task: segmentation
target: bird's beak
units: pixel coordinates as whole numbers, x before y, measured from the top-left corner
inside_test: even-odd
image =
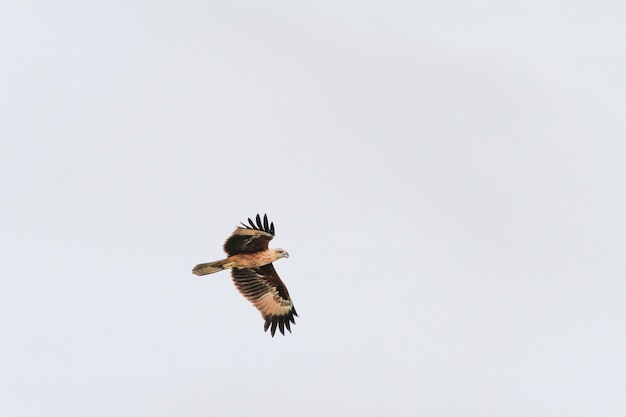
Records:
[[[288,252],[284,252],[283,255],[284,258],[289,258],[289,254]]]

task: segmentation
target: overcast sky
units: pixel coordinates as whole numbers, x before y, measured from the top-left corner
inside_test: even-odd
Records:
[[[226,417],[425,416],[431,417],[626,416],[626,140],[626,3],[547,1],[502,2],[344,1],[30,1],[3,1],[0,16],[0,234],[0,414],[4,416]],[[258,312],[236,291],[227,272],[198,278],[190,273],[195,264],[222,258],[222,245],[237,223],[262,212],[277,226],[273,246],[286,248],[291,256],[275,263],[300,315],[291,335],[270,337]]]

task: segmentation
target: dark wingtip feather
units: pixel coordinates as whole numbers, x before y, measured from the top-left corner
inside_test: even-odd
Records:
[[[250,218],[248,218],[249,225],[242,222],[240,224],[247,229],[251,229],[263,231],[268,233],[274,236],[275,234],[275,230],[273,222],[269,222],[266,213],[262,220],[260,214],[257,214],[255,218],[256,222]]]
[[[267,214],[264,214],[263,221],[264,230],[269,232],[270,228],[269,227],[267,216]]]
[[[270,328],[270,332],[273,338],[274,337],[277,329],[279,330],[282,335],[285,335],[285,327],[289,333],[292,333],[291,326],[292,323],[295,324],[295,320],[293,314],[291,314],[287,316],[270,316],[266,318],[264,326],[264,331],[267,332]],[[295,315],[295,310],[293,312]]]

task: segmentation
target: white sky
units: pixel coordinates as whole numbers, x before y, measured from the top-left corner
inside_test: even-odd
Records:
[[[3,2],[0,15],[0,204],[1,260],[0,301],[0,414],[4,416],[276,416],[427,416],[431,417],[622,416],[626,414],[626,220],[626,50],[626,5],[616,2],[523,1],[510,2],[234,1]],[[199,278],[189,272],[195,264],[221,258],[223,242],[237,223],[266,211],[278,230],[274,245],[289,250],[291,257],[276,264],[300,315],[292,335],[269,337],[258,312],[237,293],[227,273]]]

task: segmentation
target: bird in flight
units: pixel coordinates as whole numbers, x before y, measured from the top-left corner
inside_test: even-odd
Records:
[[[199,276],[215,273],[227,269],[231,269],[232,279],[239,292],[253,304],[260,312],[265,322],[264,331],[271,327],[272,338],[278,328],[283,335],[285,327],[291,334],[290,323],[295,324],[294,316],[298,316],[291,300],[287,289],[274,268],[273,262],[290,256],[283,248],[271,249],[267,247],[275,234],[274,224],[268,222],[266,213],[262,219],[258,213],[255,222],[248,218],[249,226],[241,222],[242,227],[238,227],[226,241],[223,247],[228,257],[221,260],[196,265],[191,272]]]

